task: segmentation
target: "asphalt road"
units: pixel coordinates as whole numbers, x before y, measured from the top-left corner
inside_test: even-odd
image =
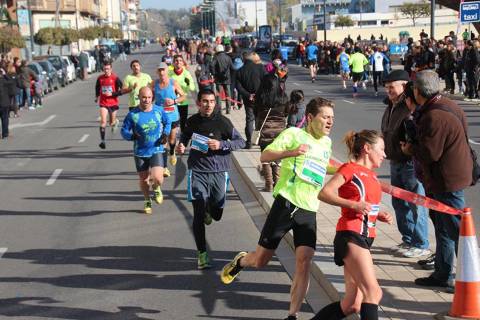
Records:
[[[219,281],[219,273],[224,264],[240,250],[253,250],[258,239],[259,232],[235,190],[230,190],[223,220],[207,227],[207,236],[214,268],[206,271],[196,270],[196,252],[191,228],[192,206],[186,201],[185,156],[181,160],[164,185],[165,202],[160,206],[154,204],[153,215],[143,215],[143,199],[139,191],[130,142],[123,141],[118,133],[107,132],[107,150],[98,149],[98,108],[93,104],[94,77],[87,81],[76,83],[46,98],[44,109],[22,113],[20,118],[12,120],[12,139],[0,142],[0,197],[2,222],[0,226],[0,267],[0,319],[74,319],[103,320],[168,319],[284,319],[289,303],[290,278],[277,258],[264,271],[244,271],[235,283],[226,287]],[[157,47],[149,47],[144,53],[131,55],[129,59],[140,59],[146,71],[152,74],[160,58]],[[114,71],[123,78],[129,70],[128,63],[115,62]],[[125,115],[127,97],[122,97],[121,118]],[[311,311],[305,303],[301,315],[306,319]],[[233,174],[235,189],[242,188],[242,182]]]
[[[315,96],[320,96],[333,100],[335,104],[335,123],[331,135],[333,142],[333,155],[341,161],[347,161],[347,153],[346,148],[342,141],[345,134],[348,130],[375,129],[380,131],[381,120],[385,107],[383,101],[386,96],[383,88],[379,88],[379,97],[374,96],[373,84],[365,90],[359,89],[359,96],[355,100],[352,96],[351,82],[347,85],[347,89],[343,89],[340,78],[335,75],[320,75],[315,83],[311,83],[308,70],[293,64],[289,64],[289,74],[287,82],[288,91],[295,89],[302,89],[306,96],[306,101]],[[458,104],[463,108],[467,116],[471,145],[476,152],[480,154],[480,105],[458,100]],[[466,206],[473,208],[476,230],[480,230],[480,184],[466,189]],[[378,171],[379,177],[386,181],[390,180],[389,164],[387,160]],[[390,197],[384,196],[384,203],[390,203]]]

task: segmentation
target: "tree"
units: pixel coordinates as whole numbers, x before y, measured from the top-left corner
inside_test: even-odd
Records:
[[[12,48],[24,48],[25,46],[25,42],[19,31],[15,29],[10,26],[8,26],[0,28],[0,52],[4,53],[8,53]]]
[[[430,4],[424,1],[425,2],[417,3],[405,2],[404,4],[399,7],[403,15],[411,19],[413,23],[413,27],[414,26],[416,25],[416,21],[418,18],[431,16],[430,15]]]
[[[349,27],[354,25],[354,21],[352,20],[350,16],[346,16],[338,15],[335,21],[335,27],[342,27],[343,30],[343,27]]]
[[[100,36],[100,32],[99,28],[95,27],[89,27],[79,30],[79,38],[85,40],[94,40],[98,38]]]

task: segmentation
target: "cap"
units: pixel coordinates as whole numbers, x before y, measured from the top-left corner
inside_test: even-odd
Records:
[[[224,46],[220,44],[215,47],[215,52],[223,52],[224,50]]]
[[[388,74],[383,81],[385,83],[396,81],[410,81],[409,75],[407,71],[403,70],[394,70]]]
[[[157,65],[157,69],[167,69],[168,67],[168,66],[165,62],[161,62]]]

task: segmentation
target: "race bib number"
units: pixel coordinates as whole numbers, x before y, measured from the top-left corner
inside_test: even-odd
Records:
[[[209,148],[207,143],[209,139],[208,137],[194,133],[193,133],[192,137],[192,141],[191,148],[192,149],[199,151],[203,153],[207,153]]]
[[[102,86],[102,94],[106,94],[108,93],[112,94],[113,92],[113,87],[111,86]]]
[[[167,113],[171,113],[175,111],[175,106],[173,105],[171,106],[164,107],[164,112]]]
[[[299,176],[301,179],[316,186],[322,187],[323,185],[326,173],[326,168],[322,166],[316,162],[310,159],[305,159],[301,170]]]

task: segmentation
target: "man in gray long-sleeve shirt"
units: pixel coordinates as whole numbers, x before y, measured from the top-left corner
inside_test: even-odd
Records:
[[[203,269],[211,267],[206,249],[205,224],[209,225],[214,220],[219,222],[223,213],[229,181],[230,157],[231,151],[244,148],[245,142],[228,118],[224,117],[219,110],[215,111],[216,101],[214,92],[208,89],[204,89],[199,92],[198,97],[199,112],[188,119],[181,137],[180,142],[176,149],[177,154],[184,154],[186,145],[191,141],[191,148],[188,159],[188,200],[192,202],[194,212],[193,227],[194,236],[198,252],[198,269]]]

